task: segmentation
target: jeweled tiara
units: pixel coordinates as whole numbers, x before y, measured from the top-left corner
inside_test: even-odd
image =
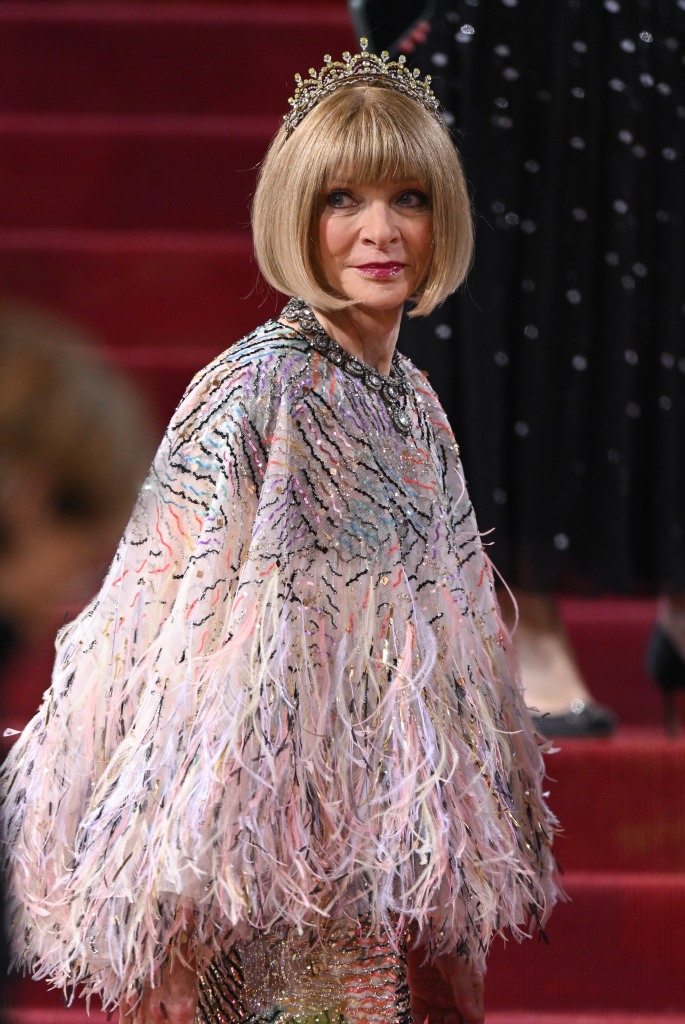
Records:
[[[430,87],[432,77],[428,75],[421,81],[419,70],[406,68],[406,58],[401,54],[397,61],[390,60],[389,52],[383,51],[380,56],[367,52],[368,39],[360,38],[361,52],[353,55],[345,51],[341,61],[334,61],[330,55],[324,55],[324,65],[318,73],[313,67],[309,69],[310,78],[304,80],[300,74],[295,75],[296,87],[294,96],[289,98],[290,112],[283,117],[288,137],[310,110],[324,98],[342,86],[355,83],[381,84],[410,96],[427,109],[444,126],[444,121],[440,114],[440,104]]]

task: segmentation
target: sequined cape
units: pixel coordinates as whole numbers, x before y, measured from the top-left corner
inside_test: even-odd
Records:
[[[15,961],[65,989],[76,984],[111,1007],[156,972],[181,941],[215,953],[279,923],[314,933],[325,919],[366,920],[373,931],[396,938],[412,926],[434,949],[458,947],[482,961],[493,933],[507,926],[520,936],[532,917],[543,920],[555,900],[556,884],[550,846],[555,823],[542,798],[543,760],[513,670],[508,638],[499,622],[491,575],[463,480],[455,440],[427,380],[402,356],[411,433],[400,436],[380,395],[315,351],[303,335],[272,320],[233,346],[194,378],[172,420],[102,589],[90,606],[59,634],[52,686],[4,765],[2,834],[13,895],[11,922]]]

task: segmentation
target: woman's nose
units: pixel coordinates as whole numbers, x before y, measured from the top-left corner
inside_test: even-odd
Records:
[[[373,243],[379,247],[385,247],[399,236],[399,230],[394,212],[388,204],[381,201],[369,203],[363,225],[364,240]]]

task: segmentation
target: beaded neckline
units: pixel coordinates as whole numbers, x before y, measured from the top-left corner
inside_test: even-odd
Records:
[[[282,318],[298,324],[311,346],[352,377],[363,382],[370,390],[379,394],[387,408],[393,423],[400,434],[407,435],[410,431],[410,419],[404,406],[404,398],[411,392],[411,387],[400,365],[400,357],[396,350],[393,355],[389,375],[385,376],[350,354],[328,335],[307,304],[301,298],[291,298],[280,314]]]

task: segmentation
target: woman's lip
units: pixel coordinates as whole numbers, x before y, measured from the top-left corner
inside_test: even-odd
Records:
[[[404,264],[399,262],[386,262],[382,263],[371,263],[357,266],[357,270],[365,275],[379,278],[397,276],[404,268]]]

